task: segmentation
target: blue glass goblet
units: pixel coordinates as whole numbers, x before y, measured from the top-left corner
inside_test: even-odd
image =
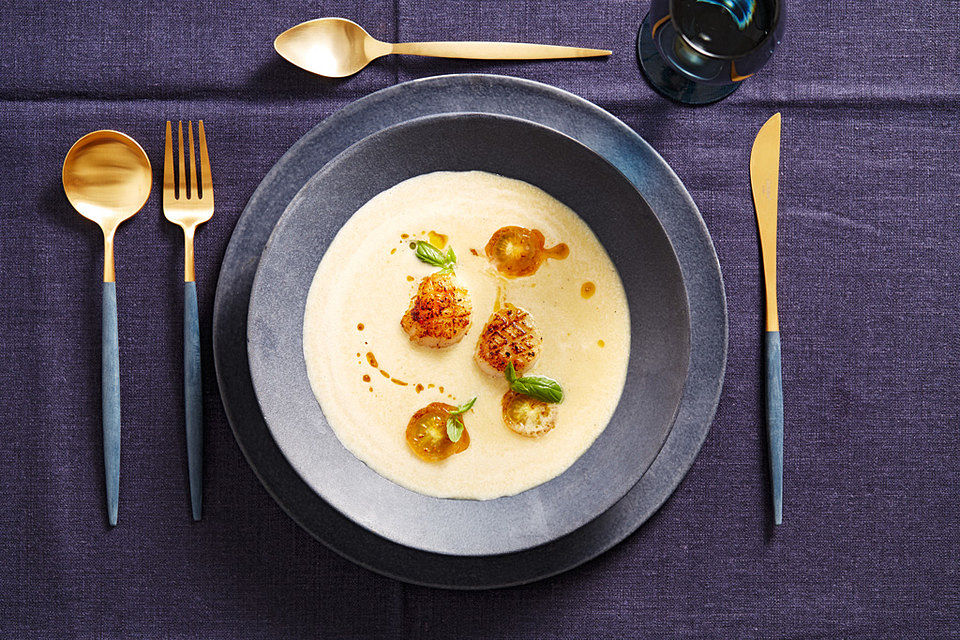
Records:
[[[640,28],[637,46],[642,70],[656,90],[671,99],[688,104],[704,104],[722,99],[737,89],[743,81],[758,71],[768,60],[781,39],[784,28],[783,0],[652,0],[651,7]]]

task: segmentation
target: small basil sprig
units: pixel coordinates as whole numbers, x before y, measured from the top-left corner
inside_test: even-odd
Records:
[[[529,396],[546,403],[560,403],[563,399],[563,389],[556,380],[545,376],[537,375],[518,377],[511,361],[504,372],[511,390],[517,393]]]
[[[444,271],[451,271],[457,259],[456,255],[451,245],[445,253],[427,241],[416,241],[414,249],[416,257],[423,262],[442,269]]]
[[[453,410],[449,412],[449,416],[446,423],[446,429],[448,437],[454,443],[459,441],[465,428],[461,416],[472,408],[477,398],[475,397],[470,400],[460,405]]]

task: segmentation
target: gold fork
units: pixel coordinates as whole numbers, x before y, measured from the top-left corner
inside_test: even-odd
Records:
[[[166,219],[182,227],[185,241],[184,266],[184,387],[186,435],[191,502],[193,519],[200,520],[202,508],[202,468],[203,434],[201,380],[201,360],[197,298],[194,263],[194,236],[196,227],[210,219],[214,211],[213,187],[203,121],[199,120],[200,182],[198,186],[192,120],[188,124],[188,135],[190,164],[189,183],[186,174],[182,120],[178,126],[179,147],[178,162],[179,190],[176,189],[171,128],[171,121],[166,122],[163,198],[163,209]]]

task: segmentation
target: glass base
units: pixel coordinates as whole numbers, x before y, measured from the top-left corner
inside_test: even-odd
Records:
[[[676,71],[664,61],[652,37],[652,28],[649,22],[649,13],[642,22],[637,39],[637,52],[641,67],[649,82],[658,93],[677,102],[694,105],[712,103],[727,97],[739,87],[740,83],[724,85],[711,85],[695,82]]]

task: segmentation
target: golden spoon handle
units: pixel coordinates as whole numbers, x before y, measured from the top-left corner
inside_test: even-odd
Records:
[[[495,60],[519,60],[573,58],[605,56],[612,54],[607,50],[551,45],[499,42],[467,42],[420,42],[393,44],[391,53],[398,54],[453,58]]]
[[[104,251],[103,282],[115,282],[114,244],[114,231],[110,231],[104,230]]]

